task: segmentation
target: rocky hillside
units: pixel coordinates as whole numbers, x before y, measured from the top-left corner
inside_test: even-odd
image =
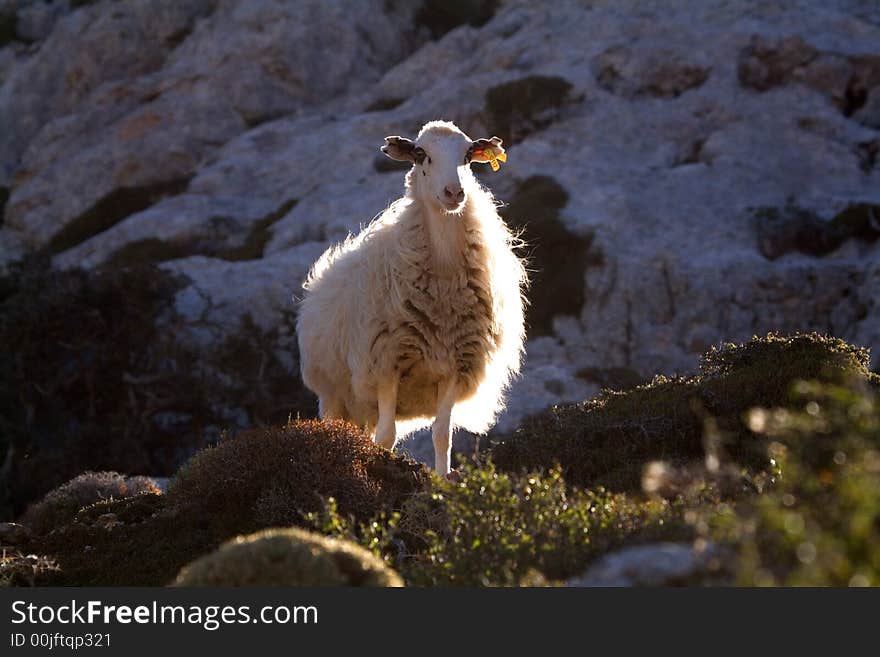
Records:
[[[413,134],[428,119],[451,118],[472,136],[499,135],[509,150],[508,166],[479,175],[507,205],[503,213],[528,241],[534,277],[526,367],[498,429],[508,431],[554,402],[587,398],[604,386],[627,387],[657,372],[685,371],[710,345],[772,331],[821,330],[866,347],[880,347],[880,165],[880,7],[867,0],[761,2],[757,0],[534,2],[514,0],[445,3],[392,0],[94,0],[1,0],[0,7],[0,267],[8,275],[0,298],[36,321],[47,314],[21,308],[51,287],[58,335],[82,325],[109,341],[120,304],[147,304],[124,311],[132,325],[151,324],[124,356],[126,379],[74,383],[55,372],[59,387],[89,388],[92,402],[113,389],[110,415],[132,403],[140,422],[169,433],[130,464],[111,461],[91,466],[170,473],[188,452],[181,435],[197,436],[312,410],[309,400],[297,401],[292,299],[310,263],[331,243],[361,225],[402,192],[403,172],[377,153],[385,134]],[[68,293],[57,277],[79,290],[122,289],[119,297],[100,296],[105,319],[98,328],[63,306]],[[171,285],[128,299],[119,281],[138,265]],[[161,399],[155,382],[176,381],[178,395],[202,389],[233,391],[232,398]],[[83,348],[53,360],[80,373],[95,351]],[[38,254],[60,273],[25,274],[17,264]],[[60,411],[74,413],[79,428],[95,407],[79,398]],[[4,418],[18,411],[18,390],[3,398]],[[7,452],[7,476],[30,443]],[[32,362],[44,362],[43,347],[35,345]],[[197,380],[178,380],[184,366]]]

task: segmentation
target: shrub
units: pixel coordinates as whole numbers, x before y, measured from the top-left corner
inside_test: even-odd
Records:
[[[684,536],[691,533],[681,519],[679,507],[662,500],[644,500],[602,490],[582,491],[568,488],[558,469],[520,476],[500,473],[489,463],[481,467],[464,465],[458,484],[435,478],[433,491],[412,497],[399,514],[356,525],[338,517],[334,508],[312,517],[316,528],[358,542],[396,565],[409,585],[510,586],[561,579],[581,572],[587,562],[616,545]]]
[[[737,546],[739,561],[738,583],[745,585],[880,586],[880,410],[876,394],[868,390],[806,382],[798,386],[798,404],[795,408],[751,411],[748,419],[753,430],[771,441],[769,450],[776,468],[774,484],[761,495],[746,500],[722,514],[714,508],[704,520],[714,537]]]
[[[172,482],[167,495],[146,494],[122,499],[104,500],[85,506],[49,534],[38,536],[30,547],[35,552],[52,556],[60,566],[59,582],[63,585],[92,586],[154,586],[168,584],[186,563],[210,552],[232,537],[279,525],[307,525],[307,513],[321,508],[323,499],[335,495],[343,513],[365,519],[386,509],[390,513],[415,492],[423,490],[429,480],[426,468],[374,445],[361,431],[343,422],[312,421],[294,421],[285,426],[253,430],[222,441],[218,447],[201,451],[186,464]]]
[[[58,565],[52,560],[44,556],[32,554],[24,554],[16,550],[4,550],[0,554],[0,587],[23,586],[48,586],[57,584]]]
[[[151,265],[90,271],[54,271],[46,259],[34,258],[0,279],[0,344],[14,346],[0,351],[0,458],[6,465],[0,478],[0,517],[12,517],[57,485],[86,470],[113,470],[169,475],[219,426],[228,426],[230,416],[252,425],[279,423],[296,414],[313,415],[315,398],[299,381],[295,335],[281,326],[264,331],[246,315],[238,326],[223,327],[226,339],[204,352],[179,340],[174,300],[182,281]],[[292,358],[279,359],[279,350]]]
[[[535,571],[551,580],[559,580],[580,572],[591,559],[624,542],[638,542],[676,535],[684,530],[676,509],[664,501],[644,501],[599,489],[595,491],[570,490],[558,469],[515,477],[500,473],[490,464],[482,468],[465,467],[460,484],[439,484],[433,498],[442,504],[450,522],[445,532],[427,531],[428,547],[422,555],[411,561],[407,570],[409,580],[419,584],[448,585],[517,585]]]
[[[104,500],[80,510],[71,522],[36,540],[31,551],[51,556],[60,567],[56,584],[66,586],[161,586],[170,582],[184,564],[217,547],[223,541],[204,518],[185,514],[167,505],[166,495],[144,494],[119,500]]]
[[[186,445],[179,432],[165,432],[152,420],[155,413],[168,410],[167,399],[178,392],[173,372],[167,370],[155,346],[160,337],[155,325],[157,316],[172,305],[176,282],[152,267],[101,273],[51,271],[48,261],[36,260],[24,264],[0,281],[0,344],[12,346],[0,351],[0,455],[6,454],[7,467],[0,486],[0,514],[14,516],[48,491],[85,470],[169,472],[173,464],[169,456]]]
[[[174,586],[329,586],[398,587],[404,585],[399,576],[378,558],[365,549],[352,543],[323,536],[295,528],[266,530],[247,536],[240,536],[226,543],[213,553],[201,557],[183,568],[174,582]]]
[[[491,448],[490,452],[499,470],[518,471],[561,465],[567,482],[582,487],[606,486],[615,490],[639,490],[643,468],[649,461],[666,461],[675,466],[705,458],[704,424],[711,420],[722,443],[716,447],[753,472],[767,467],[766,441],[748,429],[742,417],[752,406],[786,406],[791,403],[790,388],[798,379],[816,379],[828,382],[875,379],[868,369],[868,351],[847,345],[844,341],[811,333],[785,337],[772,334],[740,345],[727,344],[704,355],[698,376],[668,378],[660,375],[650,383],[621,393],[605,389],[598,397],[584,402],[556,406],[528,420],[516,433]]]
[[[161,492],[155,481],[147,477],[138,476],[126,477],[116,472],[86,472],[50,492],[41,500],[29,508],[22,518],[22,523],[38,534],[45,534],[73,519],[81,509],[100,501],[124,498],[145,493],[157,493]]]
[[[210,517],[220,532],[230,536],[272,526],[302,524],[305,513],[318,510],[326,498],[334,496],[344,513],[363,519],[382,509],[392,509],[400,506],[406,497],[424,488],[428,480],[427,470],[423,466],[375,445],[368,436],[352,425],[339,421],[298,420],[281,427],[270,427],[252,430],[224,440],[215,448],[203,450],[183,466],[171,483],[168,494],[172,506]]]

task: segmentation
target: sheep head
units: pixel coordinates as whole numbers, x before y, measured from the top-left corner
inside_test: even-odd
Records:
[[[385,137],[385,144],[380,150],[393,160],[412,162],[414,166],[408,175],[407,180],[413,197],[448,214],[459,214],[466,204],[468,191],[476,182],[468,165],[472,162],[491,163],[493,170],[497,170],[499,161],[506,161],[506,155],[500,138],[472,140],[453,123],[442,121],[433,121],[424,125],[415,141],[399,136]]]

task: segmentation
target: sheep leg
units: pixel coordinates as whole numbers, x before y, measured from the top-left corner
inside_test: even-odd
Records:
[[[345,419],[345,408],[340,398],[327,396],[323,396],[319,398],[319,415],[322,419],[333,418]]]
[[[377,444],[391,450],[394,446],[396,439],[396,415],[398,380],[395,376],[391,381],[381,383],[377,388],[378,416],[374,439]]]
[[[435,454],[435,471],[442,476],[449,476],[450,470],[452,429],[451,418],[452,411],[456,398],[456,384],[454,379],[438,385],[438,394],[437,409],[432,429],[432,436]]]

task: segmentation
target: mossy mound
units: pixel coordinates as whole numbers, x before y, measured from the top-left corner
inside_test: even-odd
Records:
[[[681,466],[705,457],[704,429],[707,421],[714,423],[713,433],[720,441],[718,447],[737,464],[757,470],[767,466],[766,441],[748,429],[743,419],[744,413],[754,406],[774,407],[790,405],[792,383],[802,379],[834,382],[873,378],[868,369],[868,352],[837,339],[809,333],[786,337],[771,334],[739,345],[727,344],[703,356],[699,375],[679,378],[656,377],[651,383],[623,392],[606,390],[596,398],[584,402],[557,406],[528,420],[517,432],[489,450],[498,468],[507,471],[532,470],[560,464],[568,484],[584,487],[603,485],[615,490],[639,490],[645,464],[659,460]]]
[[[222,441],[218,447],[201,451],[183,466],[171,483],[168,494],[170,505],[209,516],[220,531],[235,535],[271,526],[301,524],[305,513],[320,509],[325,498],[334,497],[344,513],[363,519],[380,510],[399,507],[404,499],[427,485],[428,473],[423,466],[375,445],[367,435],[352,425],[339,421],[297,420],[284,426],[252,430]]]
[[[86,472],[48,493],[43,499],[31,506],[23,516],[21,522],[36,534],[44,534],[72,520],[82,508],[104,500],[119,499],[145,493],[159,493],[160,489],[154,480],[144,476],[127,477],[116,472]]]
[[[174,586],[229,586],[233,587],[254,586],[329,586],[396,587],[404,586],[401,578],[380,559],[358,545],[295,528],[270,529],[247,536],[240,536],[226,543],[213,553],[201,557],[183,568],[174,582]]]

